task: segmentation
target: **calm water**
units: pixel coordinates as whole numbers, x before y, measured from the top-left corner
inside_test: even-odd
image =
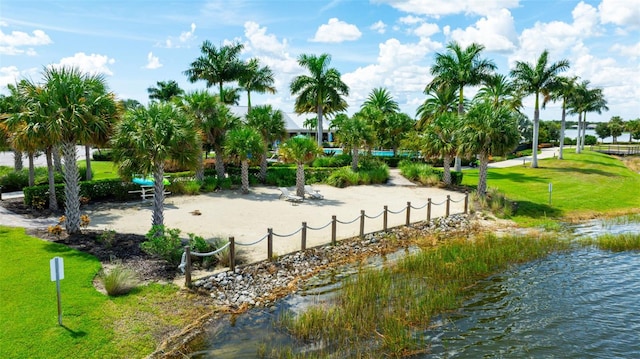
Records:
[[[611,253],[591,248],[582,248],[566,253],[554,254],[544,259],[519,266],[481,282],[468,294],[469,298],[459,310],[435,319],[433,328],[423,333],[423,337],[431,347],[431,353],[424,358],[640,358],[640,252]],[[302,311],[310,304],[330,298],[340,287],[340,279],[353,273],[356,268],[349,267],[343,270],[326,273],[316,278],[302,291],[286,298],[270,309],[255,310],[235,318],[228,318],[210,331],[205,350],[193,354],[197,358],[255,358],[260,344],[267,343],[273,347],[292,343],[289,338],[271,325],[282,310]],[[607,232],[611,233],[640,232],[640,223],[605,226],[596,221],[575,227],[577,236],[589,236]],[[380,264],[380,258],[369,264],[375,266]]]

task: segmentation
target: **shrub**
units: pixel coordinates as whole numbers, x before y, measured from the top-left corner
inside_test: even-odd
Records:
[[[349,154],[341,154],[337,155],[333,154],[335,152],[329,152],[332,153],[322,156],[318,157],[312,162],[311,167],[342,167],[346,166],[350,164],[352,160],[352,156]]]
[[[597,144],[597,140],[596,136],[590,135],[586,135],[585,138],[585,145],[595,145]]]
[[[356,185],[359,183],[359,178],[358,173],[354,172],[350,167],[344,167],[335,171],[329,176],[327,180],[327,184],[335,187],[342,188],[349,186]]]
[[[215,254],[215,257],[219,265],[226,267],[230,267],[230,253],[228,245],[226,248],[222,250]],[[217,238],[213,240],[212,244],[216,251],[228,244],[228,240],[221,238]],[[236,264],[240,263],[236,257]]]
[[[100,279],[108,295],[115,296],[126,294],[136,287],[137,281],[135,273],[131,270],[125,267],[121,263],[117,263],[111,270],[102,272]]]
[[[206,193],[213,192],[218,188],[218,181],[216,177],[212,176],[206,176],[201,184],[201,191]]]
[[[444,171],[440,168],[435,168],[425,163],[419,163],[406,160],[400,162],[399,166],[402,175],[410,180],[418,182],[424,185],[433,185],[433,175],[437,176],[439,182],[442,182]],[[460,185],[462,182],[463,176],[462,172],[451,171],[452,185]]]
[[[98,243],[103,243],[109,248],[113,246],[115,244],[116,240],[116,231],[111,229],[112,230],[106,230],[98,235],[96,239]]]
[[[182,247],[182,241],[179,237],[181,231],[178,229],[169,229],[162,225],[154,225],[146,235],[147,241],[140,244],[141,249],[147,253],[161,258],[174,265],[180,263],[183,250]]]
[[[112,162],[113,160],[112,150],[110,149],[97,149],[97,151],[93,152],[92,156],[94,161],[105,161]]]

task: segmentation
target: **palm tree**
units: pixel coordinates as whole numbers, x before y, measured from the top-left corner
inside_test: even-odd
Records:
[[[449,86],[440,86],[435,88],[429,88],[425,89],[425,94],[428,95],[427,99],[417,108],[416,113],[418,120],[415,128],[420,129],[429,124],[434,119],[440,115],[447,112],[455,112],[456,110],[458,100],[455,87]]]
[[[44,72],[44,87],[47,93],[48,102],[46,106],[50,108],[45,112],[52,115],[47,125],[48,133],[55,138],[60,139],[61,148],[65,164],[64,168],[65,188],[65,229],[70,234],[78,233],[80,229],[79,174],[76,159],[76,144],[91,142],[91,137],[98,131],[103,132],[114,115],[112,109],[116,108],[114,96],[109,93],[104,76],[82,73],[79,69],[65,67],[57,68],[49,67]]]
[[[631,143],[633,139],[640,140],[640,118],[636,119],[627,121],[626,128],[630,135],[629,142]]]
[[[182,96],[184,94],[184,90],[180,88],[177,82],[173,80],[168,81],[159,81],[156,83],[156,87],[151,87],[147,88],[150,100],[155,100],[167,102],[173,98]]]
[[[296,163],[297,167],[296,172],[296,195],[304,198],[304,189],[305,181],[304,166],[305,164],[314,160],[316,156],[322,153],[322,149],[310,138],[301,136],[295,136],[284,142],[280,148],[280,152],[284,160],[283,161]]]
[[[210,41],[206,40],[201,46],[201,55],[194,61],[190,64],[190,68],[184,72],[190,82],[195,82],[198,80],[204,80],[208,88],[217,83],[219,87],[219,94],[224,94],[223,83],[238,80],[244,71],[245,65],[239,58],[240,53],[244,47],[244,45],[237,43],[221,46],[218,50]]]
[[[219,94],[219,97],[224,104],[227,105],[235,105],[235,106],[239,105],[240,97],[240,88],[235,87],[225,86],[223,89],[222,93]]]
[[[504,105],[518,112],[522,109],[522,96],[515,84],[506,76],[502,74],[493,74],[486,79],[484,83],[475,96],[476,99],[485,99],[493,103],[496,107]]]
[[[559,73],[569,68],[569,61],[564,59],[554,63],[549,64],[548,59],[549,52],[545,49],[534,64],[530,64],[522,61],[517,61],[514,69],[511,70],[511,74],[517,86],[526,94],[531,94],[535,95],[534,115],[533,124],[533,139],[532,143],[533,153],[531,167],[536,169],[538,166],[537,156],[538,144],[539,120],[540,116],[539,110],[540,106],[540,95],[551,92],[557,79]]]
[[[193,118],[172,104],[164,102],[153,102],[146,107],[141,107],[127,112],[122,121],[118,124],[111,142],[113,150],[114,161],[118,164],[119,173],[124,177],[129,178],[134,174],[138,173],[146,176],[153,173],[154,183],[154,194],[152,226],[164,225],[164,165],[166,160],[170,159],[184,166],[195,166],[201,153],[201,146],[198,133]]]
[[[208,142],[204,135],[204,124],[208,122],[210,118],[217,116],[217,111],[219,108],[220,104],[217,96],[211,95],[207,90],[191,92],[185,95],[180,102],[176,101],[185,112],[192,116],[196,127],[200,132],[203,142]],[[204,180],[204,166],[202,148],[201,149],[201,153],[198,157],[198,161],[197,165],[195,178],[200,181]]]
[[[625,125],[623,119],[619,116],[613,116],[607,124],[611,133],[611,135],[613,138],[613,143],[617,143],[617,137],[618,137],[623,133],[625,129]]]
[[[398,148],[403,140],[411,130],[415,128],[416,124],[415,120],[405,113],[399,112],[384,117],[380,127],[381,131],[378,132],[381,139],[379,144],[384,148],[389,148],[393,151],[393,155],[396,156]]]
[[[247,93],[248,114],[251,110],[251,92],[276,94],[276,89],[274,86],[275,80],[273,71],[267,66],[260,67],[259,59],[253,58],[248,61],[244,72],[239,79],[239,84]]]
[[[458,115],[464,114],[464,87],[478,85],[488,78],[495,71],[496,66],[492,61],[480,58],[480,54],[484,50],[484,46],[476,43],[473,43],[464,49],[456,42],[450,42],[446,47],[448,51],[445,53],[437,53],[435,57],[435,63],[431,70],[431,74],[435,76],[431,83],[426,86],[425,93],[430,89],[446,86],[447,87],[452,87],[458,90]],[[460,172],[461,168],[460,160],[456,156],[455,170]]]
[[[481,196],[485,197],[487,188],[487,172],[489,156],[494,155],[504,155],[512,151],[517,145],[519,141],[519,133],[517,127],[517,112],[506,106],[500,106],[496,107],[493,103],[484,100],[474,102],[465,116],[464,126],[461,129],[460,135],[461,153],[468,155],[477,155],[479,160],[479,176],[477,188],[477,193]]]
[[[282,111],[273,109],[270,105],[263,105],[261,106],[256,106],[250,109],[247,115],[247,125],[252,127],[259,131],[262,137],[263,144],[263,148],[260,161],[260,178],[263,183],[266,179],[267,169],[268,145],[277,140],[281,140],[286,137],[286,129]]]
[[[586,116],[587,112],[594,112],[601,113],[603,109],[608,111],[607,102],[604,98],[603,91],[599,88],[589,89],[589,81],[586,80],[576,85],[575,91],[569,101],[568,106],[571,114],[578,114],[578,134],[576,148],[576,153],[580,153],[584,147],[584,139],[586,132]]]
[[[367,119],[367,115],[361,111],[350,117],[342,118],[340,125],[336,132],[336,137],[339,143],[343,144],[345,148],[350,148],[352,153],[352,170],[357,172],[358,168],[359,156],[359,151],[361,147],[373,143],[374,133],[370,123]]]
[[[7,87],[10,93],[7,97],[3,95],[2,108],[0,112],[3,120],[8,118],[11,116],[19,113],[21,108],[20,100],[21,96],[18,89],[18,85],[9,84]],[[23,156],[22,152],[17,149],[12,148],[14,156],[14,171],[19,171],[23,169]],[[9,132],[7,132],[6,139],[7,143],[10,144],[12,134]]]
[[[563,160],[563,154],[566,123],[566,115],[568,102],[575,92],[576,88],[577,77],[566,77],[558,76],[554,84],[553,89],[544,98],[542,106],[544,109],[548,101],[553,101],[562,100],[562,109],[561,122],[560,137],[559,152],[558,159]]]
[[[294,78],[290,84],[290,90],[293,95],[298,95],[295,102],[295,112],[299,114],[306,113],[317,113],[317,135],[316,139],[319,146],[322,146],[323,136],[323,115],[335,113],[346,109],[347,105],[342,96],[348,96],[349,92],[348,86],[342,81],[340,72],[334,68],[329,68],[331,56],[325,53],[319,56],[303,54],[298,57],[298,64],[308,70],[310,75],[300,75]]]
[[[361,107],[373,107],[379,110],[385,114],[390,114],[399,112],[400,110],[398,103],[392,97],[388,90],[385,88],[379,87],[381,88],[374,88],[368,96],[366,100]]]
[[[442,112],[426,125],[423,130],[423,144],[421,150],[427,157],[436,158],[443,158],[443,181],[445,185],[450,186],[452,181],[450,166],[452,158],[456,156],[459,148],[459,137],[458,133],[460,130],[461,124],[458,113],[452,112]]]
[[[263,152],[263,140],[260,133],[254,128],[246,126],[241,126],[230,131],[225,142],[225,152],[230,159],[241,163],[241,191],[245,194],[249,192],[249,175],[248,171],[249,167],[249,162],[256,159],[258,154]]]

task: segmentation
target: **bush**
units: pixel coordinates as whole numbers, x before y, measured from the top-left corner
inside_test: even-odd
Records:
[[[118,262],[112,269],[107,272],[103,271],[100,278],[108,295],[115,296],[126,294],[136,287],[137,281],[135,273]]]
[[[93,152],[92,157],[94,161],[107,161],[112,162],[113,160],[112,150],[110,149],[97,149],[97,151]]]
[[[169,229],[162,225],[154,225],[146,235],[147,241],[140,244],[140,248],[148,254],[159,257],[174,265],[180,264],[183,250],[182,245],[182,241],[179,237],[181,231],[178,229]]]
[[[585,145],[596,145],[597,143],[597,139],[595,136],[591,135],[586,135],[585,138]]]
[[[206,176],[201,184],[201,191],[206,193],[213,192],[218,188],[218,181],[216,177],[212,176]]]
[[[433,185],[434,180],[432,176],[436,175],[439,182],[442,182],[444,171],[440,168],[435,168],[425,163],[412,162],[408,160],[404,160],[399,163],[400,170],[402,175],[412,181],[418,182],[424,185]],[[450,171],[451,175],[452,185],[461,185],[463,177],[463,172]]]
[[[379,164],[369,169],[361,169],[355,172],[349,167],[343,167],[333,172],[327,179],[326,183],[332,186],[342,188],[354,185],[360,185],[385,183],[388,179],[389,175],[388,167],[384,164]]]
[[[346,166],[350,164],[352,160],[352,156],[349,154],[340,154],[338,155],[327,155],[318,157],[312,162],[311,167],[342,167]]]

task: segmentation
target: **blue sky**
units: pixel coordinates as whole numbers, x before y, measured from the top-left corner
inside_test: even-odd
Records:
[[[288,91],[291,78],[305,72],[295,61],[300,54],[332,54],[331,65],[339,70],[350,87],[349,113],[356,112],[373,88],[386,86],[404,111],[414,117],[416,107],[426,98],[422,91],[432,77],[429,73],[435,53],[444,51],[447,43],[454,40],[465,46],[475,41],[485,46],[484,56],[497,64],[499,73],[507,73],[516,61],[533,62],[545,48],[549,50],[551,61],[569,59],[572,68],[565,73],[589,80],[592,86],[603,88],[610,110],[601,115],[589,114],[590,121],[607,121],[616,114],[626,120],[640,118],[640,3],[636,0],[429,0],[279,0],[137,1],[63,0],[59,1],[3,0],[0,4],[0,86],[5,94],[6,85],[24,77],[39,81],[44,66],[73,65],[89,72],[104,73],[112,91],[120,98],[132,98],[144,103],[148,102],[147,88],[159,81],[176,80],[186,91],[205,88],[204,82],[189,83],[183,73],[200,53],[200,46],[205,39],[217,45],[238,41],[245,45],[242,59],[256,57],[274,70],[278,94],[251,97],[253,103],[270,103],[286,112],[292,112],[294,99]],[[559,119],[558,104],[550,104],[541,114],[541,119]],[[531,96],[525,100],[525,114],[533,118],[533,100]],[[468,89],[467,93],[472,96],[476,89]],[[243,95],[241,104],[247,103]]]

